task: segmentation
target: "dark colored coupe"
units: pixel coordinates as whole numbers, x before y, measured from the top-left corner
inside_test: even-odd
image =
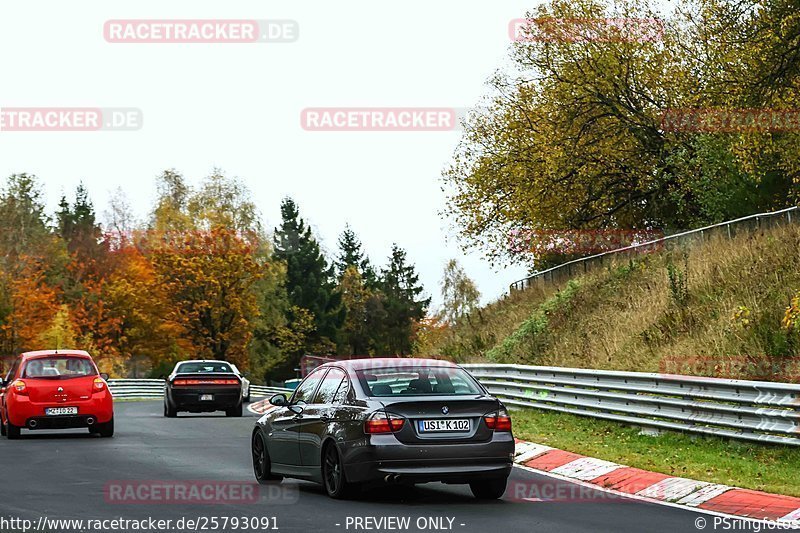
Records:
[[[411,484],[433,482],[469,484],[476,498],[497,499],[503,495],[512,466],[514,447],[510,418],[504,406],[464,369],[449,362],[421,359],[362,359],[323,364],[308,375],[288,400],[284,394],[273,395],[271,402],[276,408],[259,419],[252,435],[252,451],[255,475],[260,484],[291,477],[322,483],[331,498],[344,498],[356,489],[375,482]]]
[[[243,412],[243,390],[241,378],[228,362],[212,360],[196,360],[179,362],[170,376],[166,378],[164,417],[175,418],[180,410],[196,413],[224,410],[228,417],[241,417]]]

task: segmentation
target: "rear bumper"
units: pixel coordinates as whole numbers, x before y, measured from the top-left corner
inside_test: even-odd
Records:
[[[38,430],[65,429],[83,428],[94,427],[98,425],[95,417],[88,415],[80,415],[78,416],[35,417],[33,417],[27,420],[25,425],[27,429]]]
[[[211,387],[203,388],[194,388],[187,387],[178,389],[173,388],[168,392],[167,400],[175,409],[202,412],[209,412],[219,410],[225,410],[237,407],[242,400],[242,393],[240,387],[215,388]],[[214,400],[199,400],[204,395],[211,395]]]
[[[513,465],[514,441],[511,433],[496,433],[490,441],[482,443],[409,445],[401,443],[392,435],[371,436],[363,446],[352,442],[344,456],[345,470],[348,481],[356,483],[365,483],[385,480],[389,475],[399,482],[422,483],[439,481],[450,483],[468,483],[477,479],[498,478],[505,478],[509,476]]]
[[[37,420],[37,429],[45,429],[41,424],[53,425],[52,429],[62,429],[59,424],[65,424],[63,428],[78,427],[88,427],[88,424],[80,425],[70,425],[68,421],[73,419],[85,421],[89,418],[93,419],[95,424],[108,423],[113,417],[113,400],[108,391],[93,395],[93,399],[78,401],[68,401],[64,403],[44,402],[33,402],[23,396],[17,396],[7,407],[8,420],[14,425],[21,427],[30,427],[29,420]],[[56,416],[49,416],[45,415],[45,409],[53,407],[78,407],[78,415]]]

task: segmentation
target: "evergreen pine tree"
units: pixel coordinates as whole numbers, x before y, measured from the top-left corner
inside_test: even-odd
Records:
[[[363,250],[362,244],[353,230],[348,224],[345,229],[341,234],[338,241],[340,251],[335,263],[337,279],[341,280],[346,270],[352,266],[357,269],[366,286],[370,287],[374,287],[377,279],[377,275],[368,258]]]
[[[431,301],[431,298],[424,298],[424,289],[419,281],[419,277],[413,265],[407,263],[407,253],[393,243],[389,264],[381,272],[380,286],[384,296],[383,306],[386,314],[384,333],[384,347],[388,354],[399,355],[406,355],[412,352],[415,324],[424,318]]]
[[[309,337],[306,347],[308,351],[321,352],[332,352],[345,316],[345,311],[341,303],[341,296],[336,290],[334,282],[334,268],[327,261],[321,251],[318,243],[312,234],[311,229],[300,217],[298,207],[291,198],[285,198],[281,205],[282,224],[275,230],[274,241],[274,258],[286,264],[286,289],[290,304],[310,311],[314,318],[315,330]]]

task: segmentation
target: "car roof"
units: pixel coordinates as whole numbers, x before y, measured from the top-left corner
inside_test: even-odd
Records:
[[[340,366],[348,369],[359,370],[381,368],[388,368],[400,366],[418,366],[433,367],[456,368],[458,365],[450,361],[426,358],[363,358],[329,362],[319,367],[336,366]]]
[[[209,360],[206,359],[202,360],[191,360],[181,361],[175,364],[179,365],[185,363],[222,363],[230,365],[232,363],[226,362],[228,361],[216,360]]]
[[[26,352],[22,354],[22,359],[28,359],[58,355],[74,356],[92,358],[88,352],[80,350],[60,350],[43,350]]]

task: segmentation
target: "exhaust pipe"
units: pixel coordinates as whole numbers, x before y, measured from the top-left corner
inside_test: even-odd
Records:
[[[38,426],[38,422],[35,420],[30,420],[28,424],[28,425],[30,429],[34,429]]]
[[[88,426],[92,426],[95,422],[95,419],[92,417],[88,417],[86,420],[86,422]]]
[[[389,474],[385,476],[384,481],[387,483],[399,483],[400,481],[400,475],[398,474]]]

